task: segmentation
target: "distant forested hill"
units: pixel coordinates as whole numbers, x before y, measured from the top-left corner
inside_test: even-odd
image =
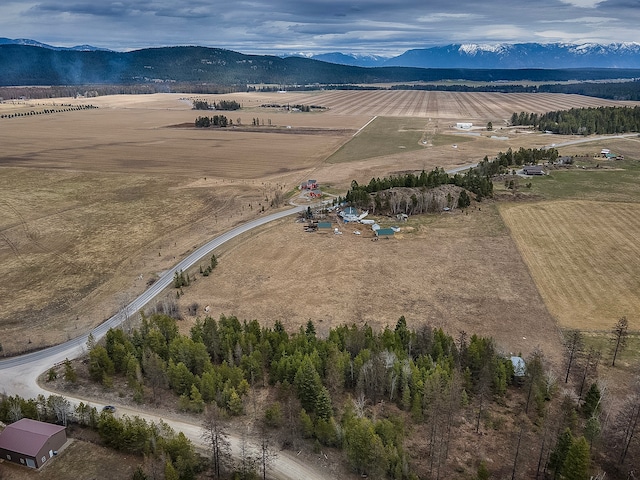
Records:
[[[247,55],[223,49],[200,47],[172,47],[145,49],[128,52],[55,50],[33,46],[9,44],[0,46],[0,85],[71,85],[194,82],[213,83],[221,85],[242,85],[264,83],[289,86],[312,84],[349,84],[430,81],[453,79],[480,81],[541,81],[590,80],[640,77],[640,70],[607,69],[587,70],[542,70],[430,69],[403,67],[384,67],[368,68],[334,64],[300,57],[283,58],[272,56]]]

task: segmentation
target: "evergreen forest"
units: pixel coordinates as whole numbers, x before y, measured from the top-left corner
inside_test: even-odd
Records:
[[[569,135],[616,134],[635,132],[640,132],[640,107],[608,107],[586,108],[574,108],[569,110],[549,112],[544,114],[528,113],[524,112],[511,114],[511,125],[522,125],[531,126],[541,131],[546,131],[558,134]]]
[[[516,469],[528,478],[589,478],[576,472],[593,472],[605,466],[615,474],[637,466],[640,450],[636,439],[640,395],[633,395],[616,418],[603,418],[597,367],[601,353],[581,348],[580,332],[571,332],[565,343],[572,353],[566,368],[566,380],[555,378],[542,352],[536,350],[526,358],[526,371],[514,370],[513,359],[500,353],[492,339],[460,332],[456,338],[426,324],[412,330],[402,316],[393,327],[377,331],[368,326],[342,326],[331,329],[324,338],[318,336],[312,320],[295,332],[287,332],[279,321],[271,327],[262,326],[255,320],[242,322],[232,316],[198,319],[187,334],[180,334],[177,320],[159,312],[148,317],[143,315],[139,327],[126,334],[122,329],[110,329],[102,343],[88,343],[87,376],[107,390],[119,379],[125,380],[134,402],[154,404],[159,396],[172,392],[178,409],[202,420],[212,409],[229,420],[253,415],[274,438],[280,434],[282,448],[296,448],[305,443],[317,450],[336,451],[354,472],[374,478],[408,479],[425,478],[500,478]],[[82,404],[73,410],[62,397],[30,399],[0,396],[0,419],[8,423],[24,416],[56,422],[75,422],[97,430],[105,446],[136,454],[158,459],[180,479],[194,479],[218,465],[219,478],[255,478],[260,472],[259,461],[247,469],[220,451],[211,458],[198,457],[189,441],[164,426],[151,424],[136,418],[118,418]],[[506,445],[507,450],[488,465],[480,452],[466,450],[465,442],[479,434],[492,436],[490,441]],[[49,372],[49,381],[63,375],[68,384],[76,382],[81,367],[68,363]],[[258,390],[274,391],[268,404],[259,412],[252,406]],[[458,459],[465,451],[467,474],[462,474]],[[522,455],[526,446],[536,457]]]

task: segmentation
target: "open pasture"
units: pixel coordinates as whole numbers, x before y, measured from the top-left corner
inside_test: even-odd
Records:
[[[193,124],[196,117],[204,113],[185,108],[177,110],[143,108],[126,104],[116,108],[106,105],[96,110],[79,111],[6,119],[2,119],[3,150],[0,156],[0,165],[7,166],[66,169],[99,172],[120,173],[128,171],[195,178],[201,177],[232,179],[261,179],[291,173],[295,176],[303,169],[313,167],[344,141],[344,135],[330,134],[324,135],[273,135],[226,130],[179,128],[173,126],[186,123]],[[184,103],[175,98],[175,105],[180,106]]]
[[[192,319],[186,309],[195,302],[203,309],[207,305],[212,316],[235,315],[241,320],[256,319],[271,326],[277,319],[293,331],[312,319],[319,334],[326,335],[329,329],[344,324],[368,324],[374,328],[393,327],[402,314],[412,329],[424,324],[442,328],[456,337],[461,331],[494,337],[500,351],[526,354],[540,346],[551,360],[557,360],[560,332],[537,292],[530,275],[494,204],[486,203],[464,214],[460,212],[411,218],[409,222],[400,224],[401,231],[392,238],[372,242],[373,234],[367,225],[337,225],[344,234],[305,233],[302,224],[287,220],[233,242],[219,252],[219,264],[212,274],[185,288],[179,301],[185,317]],[[385,225],[393,220],[374,216]],[[352,234],[357,228],[362,235]]]
[[[579,201],[558,201],[516,205],[501,205],[500,212],[530,271],[537,287],[549,311],[558,321],[561,327],[589,330],[609,330],[621,316],[627,316],[631,330],[640,329],[640,299],[637,294],[640,288],[640,247],[637,241],[640,230],[640,203]]]
[[[5,355],[63,341],[100,323],[146,287],[146,281],[175,264],[177,259],[213,236],[270,208],[275,191],[288,192],[305,179],[314,178],[338,191],[346,191],[351,179],[368,182],[371,177],[406,171],[465,165],[505,149],[546,145],[548,136],[504,130],[505,141],[490,138],[486,132],[477,136],[449,136],[454,121],[493,122],[496,127],[516,110],[537,111],[616,102],[565,95],[519,95],[378,91],[329,91],[297,93],[243,93],[219,96],[149,95],[46,100],[0,103],[0,113],[6,114],[70,103],[99,106],[94,109],[0,119],[0,276],[0,327]],[[452,300],[437,304],[431,314],[423,307],[425,294],[418,286],[431,283],[434,277],[413,278],[415,286],[391,296],[381,275],[372,287],[364,280],[368,271],[358,269],[354,286],[367,292],[365,300],[382,298],[359,312],[345,298],[344,309],[333,314],[331,323],[371,320],[392,304],[383,320],[395,322],[400,314],[409,312],[413,319],[440,322],[457,303]],[[423,130],[428,145],[336,164],[325,160],[375,116],[412,117],[413,136]],[[189,98],[234,99],[243,104],[243,110],[223,113],[241,125],[251,125],[253,117],[283,127],[278,134],[267,128],[257,133],[237,130],[201,130],[188,127],[198,115],[215,114],[192,110]],[[262,297],[235,296],[232,304],[220,305],[220,311],[270,322],[270,309],[249,302],[274,302],[282,296],[267,289]],[[259,263],[250,256],[242,259],[260,266],[256,278],[269,277],[271,270],[298,262],[281,248],[289,242],[285,235],[282,242],[245,252],[258,258],[269,250],[268,262]],[[311,286],[306,278],[296,278],[311,290],[317,284],[331,284],[334,273],[347,279],[352,267],[340,249],[333,253],[337,272],[319,267]],[[401,246],[370,264],[371,270],[404,274],[412,269],[398,258],[416,258]],[[490,334],[493,323],[485,327],[472,319],[490,303],[491,292],[466,302],[468,312],[459,317],[470,322],[467,329]],[[423,271],[436,271],[437,263],[451,254],[466,258],[469,250],[466,244],[435,257],[418,247]],[[259,105],[285,103],[328,106],[326,111],[309,113],[293,112]],[[311,248],[320,260],[331,244],[297,246],[302,260]],[[332,291],[322,291],[314,298],[318,310],[308,312],[315,317],[331,299]],[[306,311],[305,303],[292,298],[286,313]],[[459,298],[454,282],[443,292],[430,292]],[[520,261],[515,249],[508,249],[509,263]],[[527,313],[529,306],[512,301],[522,312]],[[489,257],[505,261],[502,254],[488,252]],[[451,226],[447,235],[455,237],[458,231]],[[499,322],[498,308],[489,309]],[[473,270],[460,263],[467,276]],[[437,242],[450,243],[444,235]]]

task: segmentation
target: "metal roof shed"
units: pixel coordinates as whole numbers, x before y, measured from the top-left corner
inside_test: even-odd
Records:
[[[395,231],[391,228],[381,228],[377,230],[375,230],[376,236],[381,237],[390,237],[394,235]]]
[[[511,356],[511,360],[513,367],[514,372],[514,376],[522,378],[526,375],[526,368],[525,361],[519,356]]]
[[[6,460],[32,468],[39,468],[59,450],[66,442],[66,427],[24,418],[7,426],[0,434],[0,458]]]

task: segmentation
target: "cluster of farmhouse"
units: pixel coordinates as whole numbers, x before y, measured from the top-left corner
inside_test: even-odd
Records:
[[[305,193],[311,198],[319,198],[323,195],[319,187],[317,180],[313,179],[309,179],[308,181],[301,184],[299,189],[304,193]]]
[[[304,226],[306,232],[312,232],[327,233],[332,232],[337,235],[343,235],[340,229],[340,225],[344,226],[349,224],[360,225],[366,225],[371,228],[374,235],[374,239],[394,237],[395,233],[400,232],[400,228],[396,226],[386,228],[382,228],[375,220],[368,218],[368,210],[359,214],[356,208],[349,206],[335,209],[335,218],[333,221],[329,219],[324,219],[316,221],[312,220]],[[357,229],[352,232],[357,235],[362,235],[361,231]],[[398,220],[406,221],[406,215],[404,215]]]

